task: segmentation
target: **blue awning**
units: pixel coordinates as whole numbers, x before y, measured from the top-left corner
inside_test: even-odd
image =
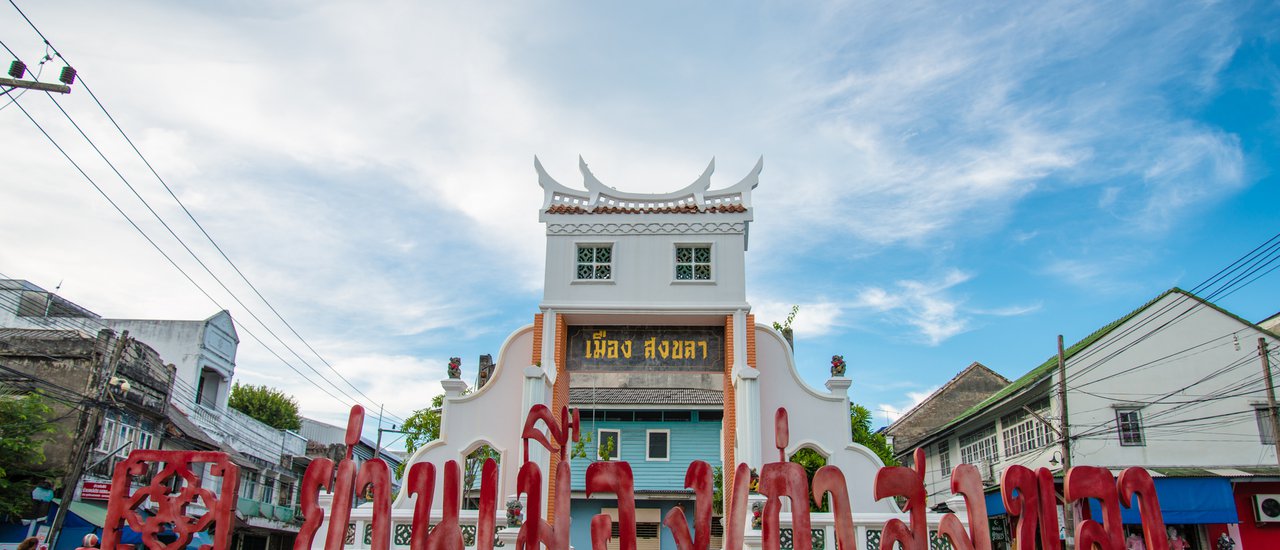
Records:
[[[1230,524],[1239,522],[1230,479],[1223,477],[1154,477],[1157,495],[1165,524]],[[1006,514],[999,491],[985,494],[988,514],[992,516]],[[1138,524],[1141,520],[1136,500],[1131,508],[1121,507],[1121,519],[1124,524]],[[1090,508],[1093,518],[1101,518],[1101,509],[1097,501],[1091,500]]]

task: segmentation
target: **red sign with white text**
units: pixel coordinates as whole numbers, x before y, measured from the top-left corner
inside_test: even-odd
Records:
[[[87,481],[83,483],[81,491],[81,500],[109,500],[110,496],[110,489],[111,485],[109,483],[95,482],[89,482]]]

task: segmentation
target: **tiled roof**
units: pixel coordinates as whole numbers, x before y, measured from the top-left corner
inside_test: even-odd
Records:
[[[580,206],[566,205],[561,204],[552,206],[545,211],[549,214],[631,214],[654,213],[699,213],[698,208],[692,204],[656,207],[638,208],[602,206],[590,211]],[[742,213],[747,211],[746,207],[740,204],[727,205],[707,207],[702,213]]]
[[[75,330],[55,329],[57,330],[45,329],[5,328],[0,328],[0,339],[17,338],[23,338],[37,340],[60,340],[70,338],[86,338],[85,334]]]
[[[724,403],[723,392],[719,390],[680,388],[569,388],[569,403],[577,405],[720,405]]]

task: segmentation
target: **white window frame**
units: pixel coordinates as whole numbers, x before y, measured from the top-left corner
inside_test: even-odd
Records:
[[[592,241],[588,242],[575,242],[571,259],[571,284],[612,284],[617,280],[618,264],[617,247],[615,241]],[[610,248],[610,259],[608,263],[610,274],[610,278],[593,278],[587,279],[579,278],[578,273],[579,264],[578,255],[582,248],[599,248],[605,247]],[[592,261],[591,265],[596,266],[607,264]]]
[[[943,439],[936,444],[936,454],[938,455],[940,472],[942,478],[946,478],[950,476],[952,471],[949,440]]]
[[[672,245],[670,257],[671,266],[670,271],[673,284],[712,284],[716,283],[716,275],[718,271],[716,259],[716,247],[714,242],[677,242]],[[679,264],[676,260],[679,248],[707,248],[709,256],[707,264],[710,271],[710,279],[678,279],[677,272]],[[702,262],[690,262],[696,271],[696,266],[702,264]]]
[[[671,454],[671,435],[669,429],[647,429],[645,437],[646,452],[645,457],[646,461],[669,462]],[[656,458],[652,457],[651,440],[649,435],[653,433],[664,433],[666,437],[665,454],[666,458]]]
[[[118,428],[117,421],[112,418],[108,418],[103,421],[103,427],[99,437],[99,442],[97,450],[106,453],[111,453],[114,449],[115,433]]]
[[[991,463],[999,462],[1000,451],[997,430],[993,423],[964,435],[959,438],[961,458],[961,462],[970,464],[979,465],[984,461]]]
[[[1001,418],[1001,434],[1004,456],[1009,457],[1036,450],[1051,445],[1055,440],[1054,435],[1049,427],[1033,414],[1021,408]],[[1049,415],[1049,400],[1046,398],[1037,402],[1033,402],[1029,406],[1043,417]]]
[[[1268,404],[1253,404],[1257,424],[1259,432],[1259,440],[1261,444],[1270,446],[1275,444],[1275,438],[1272,432],[1272,425],[1270,421],[1270,409]]]
[[[1117,435],[1121,446],[1130,447],[1140,447],[1146,445],[1145,430],[1140,407],[1116,407],[1115,412]],[[1132,414],[1135,420],[1137,441],[1126,441],[1126,421],[1121,418],[1125,414]]]
[[[593,457],[593,460],[598,459],[599,448],[603,443],[604,440],[602,434],[605,432],[611,432],[616,434],[615,442],[616,443],[613,455],[609,457],[609,461],[621,461],[621,444],[622,440],[621,435],[621,429],[611,428],[602,428],[597,430],[597,446],[596,457]]]

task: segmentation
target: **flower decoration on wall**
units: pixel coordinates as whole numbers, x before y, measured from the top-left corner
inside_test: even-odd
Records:
[[[506,514],[507,526],[512,527],[519,526],[521,521],[521,514],[524,507],[518,499],[511,499],[506,504]]]

